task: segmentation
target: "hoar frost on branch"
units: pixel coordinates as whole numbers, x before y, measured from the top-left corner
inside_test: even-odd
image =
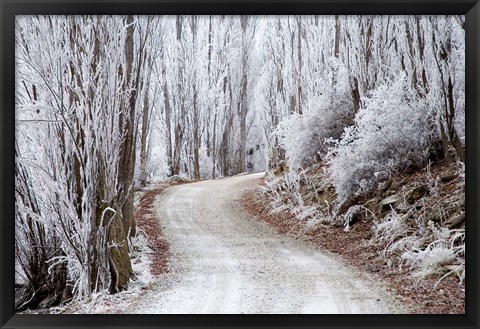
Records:
[[[363,98],[364,107],[360,109],[356,116],[354,125],[346,128],[340,140],[335,142],[328,156],[331,176],[341,203],[356,194],[363,194],[376,187],[377,183],[390,177],[393,173],[402,171],[410,167],[421,167],[426,164],[434,138],[434,128],[432,114],[429,110],[425,101],[416,97],[415,93],[407,87],[405,77],[398,77],[392,82],[379,87],[368,96]]]

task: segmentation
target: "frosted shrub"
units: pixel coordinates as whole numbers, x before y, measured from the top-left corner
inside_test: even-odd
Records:
[[[419,249],[405,252],[402,256],[402,258],[406,263],[410,265],[412,269],[416,269],[413,276],[420,278],[429,276],[435,274],[441,274],[444,266],[452,263],[455,259],[454,251],[445,244],[438,244],[438,243],[429,246],[423,250]]]
[[[393,244],[395,240],[406,236],[409,232],[409,227],[405,220],[401,215],[394,211],[390,212],[392,213],[387,214],[384,218],[383,222],[374,221],[373,231],[374,235],[373,240],[378,241],[386,242],[387,248]]]
[[[437,280],[437,284],[446,277],[451,274],[456,274],[462,283],[465,277],[465,229],[455,229],[451,230],[444,227],[438,227],[431,221],[429,221],[426,229],[429,231],[433,241],[428,244],[421,247],[417,246],[405,251],[402,255],[402,259],[401,264],[408,264],[414,272],[414,276],[420,279],[437,274],[445,274]]]
[[[340,204],[356,194],[362,194],[371,190],[379,182],[387,177],[393,172],[400,171],[414,165],[422,165],[428,157],[432,139],[432,118],[423,101],[417,98],[413,91],[408,88],[405,78],[401,78],[396,81],[382,86],[372,92],[370,96],[363,99],[363,106],[356,115],[353,126],[347,127],[344,131],[341,140],[335,142],[328,155],[331,176],[339,198]]]
[[[312,164],[322,158],[327,151],[325,140],[332,137],[339,138],[342,133],[344,128],[352,123],[353,113],[353,107],[351,98],[348,93],[343,93],[338,95],[323,95],[309,101],[309,105],[302,114],[293,114],[282,121],[277,128],[274,133],[279,139],[280,145],[285,151],[287,160],[290,167],[297,168],[304,168]]]
[[[430,221],[425,224],[422,223],[421,216],[415,220],[415,227],[410,226],[406,219],[410,216],[404,215],[403,216],[393,211],[386,215],[383,222],[379,222],[375,221],[373,227],[373,237],[372,242],[378,242],[385,243],[384,256],[399,253],[400,258],[399,267],[408,266],[412,272],[412,275],[419,280],[434,275],[441,275],[435,285],[449,275],[454,274],[463,282],[465,275],[465,242],[464,244],[465,233],[465,229],[455,229],[451,230],[445,227],[437,226],[434,222]],[[416,213],[412,215],[416,218]]]
[[[264,191],[272,197],[272,212],[277,213],[285,209],[285,207],[290,208],[298,206],[303,206],[303,199],[300,191],[301,175],[303,174],[291,171],[282,176],[276,177],[272,172],[267,172],[266,186]]]
[[[279,177],[276,176],[271,172],[267,170],[266,185],[263,191],[270,196],[271,201],[270,205],[271,207],[270,214],[277,214],[283,211],[287,211],[291,213],[300,221],[307,221],[307,228],[313,228],[325,215],[320,211],[316,205],[306,205],[301,190],[302,184],[308,184],[308,175],[303,171],[290,171]]]

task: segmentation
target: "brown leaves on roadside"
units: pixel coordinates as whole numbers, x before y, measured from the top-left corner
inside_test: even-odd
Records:
[[[135,211],[135,219],[137,223],[137,228],[138,228],[145,232],[150,248],[153,250],[154,254],[151,265],[151,271],[153,275],[158,276],[164,273],[169,273],[169,265],[168,263],[170,255],[169,245],[163,236],[160,220],[155,216],[153,204],[156,196],[163,192],[166,187],[161,185],[153,190],[147,191],[140,200],[139,205]]]

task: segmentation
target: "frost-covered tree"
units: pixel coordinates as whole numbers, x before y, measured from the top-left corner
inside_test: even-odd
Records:
[[[256,18],[246,16],[170,16],[160,18],[165,24],[164,48],[169,50],[162,51],[155,61],[162,66],[164,109],[168,155],[172,175],[182,174],[192,178],[224,176],[246,171],[247,142],[252,121],[251,101],[256,78],[252,71],[253,54]]]
[[[60,245],[61,241],[53,230],[38,220],[44,217],[33,187],[35,183],[31,178],[21,162],[16,161],[15,166],[15,195],[16,199],[15,206],[15,246],[16,264],[20,265],[17,275],[20,282],[25,283],[22,294],[17,298],[15,308],[21,310],[37,304],[49,293],[53,291],[53,303],[60,299],[66,286],[65,264],[50,266],[49,264],[55,257],[64,256]],[[18,158],[18,147],[16,143],[16,155]]]
[[[362,194],[371,190],[378,182],[387,178],[394,173],[410,167],[420,167],[427,162],[434,138],[434,123],[432,111],[428,109],[427,104],[424,99],[419,98],[408,86],[406,76],[395,78],[394,82],[387,82],[362,99],[363,106],[356,115],[354,125],[346,128],[342,137],[336,144],[330,153],[329,170],[338,195],[340,204],[356,194]]]
[[[66,275],[76,297],[88,298],[92,292],[106,289],[115,292],[125,288],[133,274],[128,253],[128,235],[134,233],[135,225],[133,218],[133,185],[136,139],[137,139],[139,80],[144,68],[144,59],[139,34],[140,23],[135,17],[101,16],[64,16],[30,17],[24,16],[17,19],[17,140],[20,146],[17,161],[27,172],[32,188],[30,192],[38,202],[38,210],[30,206],[19,209],[18,217],[24,216],[22,212],[40,214],[33,219],[59,240],[60,251],[47,261],[50,269],[61,263],[66,266]],[[19,198],[24,198],[20,189],[17,193]],[[28,144],[32,137],[35,142]]]
[[[403,76],[406,80],[406,88],[412,90],[416,97],[428,103],[426,107],[436,113],[437,123],[432,129],[438,132],[439,140],[443,141],[443,152],[447,158],[452,150],[461,161],[464,157],[464,92],[464,34],[461,17],[375,16],[338,16],[332,17],[313,16],[302,18],[302,43],[288,42],[292,37],[291,18],[268,22],[263,54],[266,64],[263,69],[258,91],[259,97],[263,96],[263,119],[266,132],[273,131],[286,116],[284,108],[289,105],[289,96],[294,87],[288,84],[298,80],[296,76],[301,75],[306,116],[295,115],[286,119],[271,139],[271,163],[274,167],[284,155],[285,150],[279,150],[279,144],[298,154],[291,164],[303,166],[317,162],[322,157],[313,158],[325,150],[324,138],[338,139],[342,130],[353,123],[353,115],[366,106],[363,101],[369,98],[371,93],[382,86],[393,76]],[[301,58],[301,65],[288,62],[293,58]],[[320,99],[322,104],[318,104],[316,110],[312,110],[312,104]],[[301,72],[289,68],[302,67]],[[294,56],[300,50],[303,56]],[[329,105],[332,99],[338,104]],[[289,59],[277,58],[283,55]],[[344,119],[338,120],[340,114]],[[300,160],[302,153],[305,159]]]
[[[427,96],[432,107],[436,109],[438,129],[441,138],[445,159],[451,160],[449,153],[449,147],[453,148],[456,157],[463,162],[465,161],[465,152],[464,148],[465,136],[465,33],[463,23],[464,19],[460,17],[449,16],[439,18],[429,17],[427,26],[430,30],[430,46],[426,53],[435,60],[428,62],[430,66],[426,74],[429,82]]]
[[[276,18],[276,20],[268,20],[264,38],[263,55],[266,63],[259,86],[259,96],[264,98],[263,104],[266,135],[270,134],[280,124],[273,137],[268,136],[271,158],[270,163],[275,166],[286,156],[290,166],[297,167],[304,167],[319,161],[326,154],[325,138],[340,137],[344,127],[352,123],[353,115],[353,102],[350,93],[349,72],[340,58],[340,50],[341,26],[339,17],[308,16],[299,18],[295,22],[297,29],[292,29],[292,19],[288,17]],[[292,110],[292,104],[297,104],[297,110]],[[292,116],[279,123],[290,114]],[[292,99],[301,99],[298,103]]]
[[[348,75],[345,74],[345,68],[341,68],[335,63],[336,67],[332,71],[335,75],[335,84],[324,89],[324,94],[310,99],[302,114],[294,114],[284,119],[278,126],[274,132],[275,136],[279,140],[279,144],[285,151],[286,157],[290,166],[294,168],[305,168],[323,160],[327,152],[328,140],[340,138],[344,128],[352,124],[354,115],[352,100],[348,88]]]

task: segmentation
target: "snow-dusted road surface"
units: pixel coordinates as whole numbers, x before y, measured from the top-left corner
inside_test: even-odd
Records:
[[[175,186],[157,197],[155,204],[157,215],[160,219],[171,248],[171,273],[163,275],[155,285],[125,311],[132,313],[157,314],[188,313],[192,314],[205,313],[215,314],[222,313],[314,313],[318,314],[341,313],[401,313],[402,309],[379,284],[343,264],[332,256],[326,254],[302,241],[289,236],[282,236],[244,211],[240,202],[242,192],[258,183],[261,173]]]

